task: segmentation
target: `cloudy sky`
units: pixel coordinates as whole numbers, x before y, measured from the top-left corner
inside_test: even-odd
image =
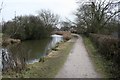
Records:
[[[27,15],[31,14],[35,15],[38,13],[36,12],[42,9],[48,9],[57,14],[61,16],[62,20],[63,19],[66,17],[73,20],[74,18],[73,13],[76,9],[77,7],[77,3],[76,5],[77,0],[4,0],[0,0],[0,4],[2,1],[4,2],[2,13],[0,14],[0,18],[4,17],[2,18],[6,21],[7,20],[12,20],[10,19],[14,18],[15,12],[16,10],[16,15]]]

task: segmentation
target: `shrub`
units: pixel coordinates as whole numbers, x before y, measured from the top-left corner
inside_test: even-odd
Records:
[[[71,32],[67,31],[56,31],[58,32],[54,32],[54,34],[61,35],[62,35],[64,40],[67,41],[71,39]]]
[[[50,36],[53,29],[52,26],[47,26],[46,28],[46,26],[41,19],[38,18],[40,17],[29,15],[31,16],[19,16],[14,19],[14,20],[6,22],[3,27],[3,32],[4,34],[9,36],[11,38],[23,40],[33,40],[45,38]]]
[[[120,52],[119,54],[120,50],[120,47],[119,46],[120,40],[116,38],[106,35],[92,34],[90,34],[90,36],[91,40],[96,44],[94,45],[98,48],[99,54],[100,52],[103,58],[104,59],[105,59],[108,64],[106,64],[107,68],[106,66],[107,72],[108,72],[110,77],[112,78],[116,78],[120,77]]]
[[[120,50],[118,46],[119,40],[116,38],[106,35],[94,34],[90,34],[90,36],[93,42],[94,42],[98,49],[100,53],[106,57],[107,59],[115,61],[115,63],[119,63],[120,64],[119,60],[120,62],[120,56],[119,52]]]

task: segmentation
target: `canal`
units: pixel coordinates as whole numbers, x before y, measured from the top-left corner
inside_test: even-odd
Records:
[[[6,59],[10,59],[6,57],[10,56],[10,58],[13,57],[11,58],[18,61],[16,62],[21,62],[19,61],[24,59],[27,64],[31,64],[35,62],[38,62],[40,58],[45,56],[48,55],[48,51],[52,49],[57,43],[63,41],[63,37],[60,35],[58,35],[54,34],[56,35],[51,35],[51,37],[46,39],[37,40],[33,40],[23,41],[22,43],[18,44],[11,45],[6,48],[2,49],[5,50],[6,54],[5,55]],[[1,56],[3,55],[0,55],[0,59],[1,63],[0,64],[0,69],[2,66],[2,58]],[[4,65],[8,65],[7,64],[5,64],[9,62],[9,60],[6,60],[6,62]],[[0,50],[2,50],[1,48]],[[2,54],[2,51],[1,52]]]

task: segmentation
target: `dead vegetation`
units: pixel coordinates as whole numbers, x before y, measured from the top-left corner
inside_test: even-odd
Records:
[[[61,35],[63,36],[64,40],[70,40],[71,38],[71,32],[67,31],[58,31],[54,32],[54,34]]]

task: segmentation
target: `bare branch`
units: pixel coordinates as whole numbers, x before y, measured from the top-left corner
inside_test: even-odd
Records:
[[[1,4],[0,13],[1,13],[3,6],[3,1]]]
[[[49,10],[42,10],[39,12],[38,13],[39,18],[43,21],[43,23],[47,26],[45,27],[49,26],[53,27],[57,25],[59,22],[59,16],[54,14]]]
[[[112,15],[108,18],[107,19],[102,25],[103,26],[113,17],[117,14],[120,13],[120,11],[116,11],[118,12],[113,13],[113,15]]]

